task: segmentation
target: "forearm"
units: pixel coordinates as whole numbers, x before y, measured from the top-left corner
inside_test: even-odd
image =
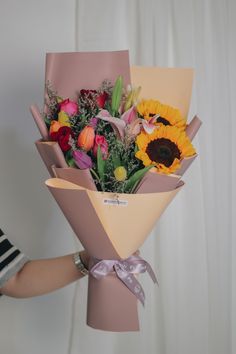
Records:
[[[23,298],[36,296],[51,292],[79,279],[83,276],[76,267],[73,260],[73,254],[51,259],[34,260],[27,263],[24,266],[18,273],[9,280],[1,290],[1,293],[12,297]]]

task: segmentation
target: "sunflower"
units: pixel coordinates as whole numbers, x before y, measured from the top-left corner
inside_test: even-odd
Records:
[[[136,139],[136,143],[139,150],[136,152],[135,156],[142,161],[145,166],[152,165],[156,167],[158,171],[166,174],[173,173],[180,167],[180,162],[183,158],[191,156],[195,154],[195,150],[186,134],[186,133],[175,127],[162,125],[161,127],[157,128],[150,134],[147,134],[144,130],[139,134]]]
[[[152,99],[148,100],[143,99],[140,102],[137,106],[137,110],[140,116],[149,121],[152,117],[157,116],[157,118],[155,121],[156,124],[160,124],[166,125],[175,126],[183,130],[185,129],[186,125],[186,121],[182,116],[179,110],[168,105],[162,104],[161,102]]]

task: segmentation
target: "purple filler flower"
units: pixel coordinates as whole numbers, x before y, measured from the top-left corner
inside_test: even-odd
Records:
[[[77,150],[73,152],[73,156],[76,164],[79,168],[79,169],[83,169],[92,168],[92,161],[91,157],[87,155],[84,151],[78,150]]]

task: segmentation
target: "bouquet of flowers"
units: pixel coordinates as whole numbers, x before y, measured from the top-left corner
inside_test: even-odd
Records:
[[[184,116],[180,109],[173,106],[167,101],[172,87],[168,88],[162,102],[157,99],[158,85],[154,85],[151,95],[147,92],[160,69],[154,68],[151,72],[147,72],[150,68],[133,68],[131,74],[139,81],[137,86],[131,85],[127,51],[107,53],[64,53],[48,55],[46,68],[45,107],[42,115],[35,105],[30,109],[42,135],[42,140],[36,142],[36,146],[52,177],[46,184],[78,237],[91,256],[88,295],[87,324],[95,328],[116,331],[138,330],[137,299],[144,303],[144,292],[136,277],[137,274],[147,271],[156,283],[156,278],[149,264],[141,258],[137,251],[144,241],[164,210],[183,185],[181,177],[196,156],[196,152],[191,142],[201,123],[197,116],[187,125],[186,116],[189,102],[192,72],[187,70],[181,77],[186,89],[171,97],[171,102],[184,102]],[[72,70],[76,72],[76,79],[67,80]],[[92,75],[98,76],[102,79],[98,85]],[[167,77],[175,79],[176,71],[170,75],[169,70]],[[108,57],[110,72],[105,73]],[[96,64],[99,74],[92,73]],[[165,91],[165,87],[161,86],[160,97]],[[65,77],[61,82],[57,82],[60,76]]]

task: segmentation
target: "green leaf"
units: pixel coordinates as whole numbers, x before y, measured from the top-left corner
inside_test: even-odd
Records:
[[[112,160],[114,169],[115,169],[120,166],[121,166],[121,161],[118,155],[116,154],[112,154]]]
[[[105,160],[103,160],[100,145],[98,145],[97,154],[97,168],[99,176],[101,181],[104,182],[105,174]]]
[[[76,166],[74,160],[72,153],[72,150],[69,150],[69,151],[65,153],[65,159],[69,167],[74,167]]]
[[[137,184],[146,173],[147,172],[154,166],[150,165],[136,172],[127,180],[126,184],[125,189],[124,189],[126,193],[133,191]]]
[[[73,158],[71,160],[70,158],[67,162],[70,168],[71,167],[76,167],[76,165]]]
[[[113,88],[112,97],[112,104],[111,102],[112,114],[113,116],[117,113],[120,105],[122,94],[123,84],[123,80],[122,76],[118,76],[118,77],[116,80],[115,84]]]
[[[49,128],[51,124],[51,120],[45,115],[44,117],[44,121],[48,128]]]

